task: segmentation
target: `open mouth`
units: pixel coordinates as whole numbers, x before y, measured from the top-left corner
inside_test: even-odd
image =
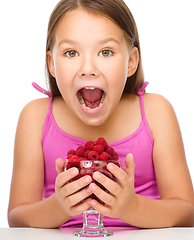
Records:
[[[85,108],[89,110],[94,110],[100,107],[103,103],[105,99],[105,95],[106,95],[104,91],[98,88],[94,87],[85,87],[81,89],[77,92],[78,99],[81,105]]]

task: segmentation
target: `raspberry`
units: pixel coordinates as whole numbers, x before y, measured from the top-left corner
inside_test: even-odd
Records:
[[[76,155],[72,155],[71,159],[70,160],[69,162],[68,160],[67,169],[68,169],[72,167],[78,167],[79,163],[79,157]]]
[[[84,157],[79,157],[79,161],[87,161],[88,159]]]
[[[105,152],[103,152],[100,156],[100,160],[106,161],[107,159],[108,161],[109,155]]]
[[[105,152],[111,156],[113,155],[115,151],[114,150],[112,147],[109,146],[107,147]]]
[[[84,157],[84,158],[88,159],[88,155],[90,151],[91,153],[91,150],[87,150],[86,152],[85,150]]]
[[[67,157],[67,159],[71,159],[71,158],[73,155],[74,154],[69,154]]]
[[[103,172],[103,168],[100,166],[95,166],[94,172],[95,171]]]
[[[107,142],[104,138],[101,137],[96,140],[98,141],[86,141],[85,143],[85,147],[81,146],[77,147],[76,151],[72,150],[69,150],[67,154],[67,159],[73,160],[73,161],[77,162],[78,166],[80,163],[80,161],[95,160],[109,161],[114,160],[118,160],[119,158],[118,154],[115,152],[114,148],[110,147]]]
[[[92,170],[88,169],[81,169],[80,171],[80,175],[83,176],[88,175],[92,176],[93,172]]]
[[[74,154],[71,158],[71,160],[79,160],[79,156],[75,155]]]
[[[88,150],[93,150],[94,144],[94,142],[92,141],[87,141],[85,144],[85,148],[86,152]]]
[[[99,153],[95,151],[90,151],[88,155],[88,159],[91,160],[98,160],[99,158]]]
[[[113,155],[112,156],[112,160],[118,160],[119,158],[118,154],[114,151]]]
[[[69,150],[67,154],[67,156],[71,154],[73,155],[77,155],[76,154],[75,150]]]
[[[100,155],[103,151],[104,153],[104,149],[103,146],[99,145],[97,145],[93,147],[93,150],[99,153]]]
[[[83,157],[85,152],[85,148],[83,147],[78,147],[76,151],[76,155],[80,157]]]
[[[107,170],[104,170],[103,173],[104,175],[111,179],[113,179],[113,175]]]
[[[78,164],[76,162],[72,162],[68,161],[66,167],[67,170],[73,167],[78,167]]]
[[[105,150],[108,146],[108,144],[104,138],[98,138],[97,140],[97,144],[103,146]]]

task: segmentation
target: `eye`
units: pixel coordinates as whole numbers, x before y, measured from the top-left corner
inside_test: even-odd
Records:
[[[77,56],[78,54],[75,50],[72,50],[65,52],[65,55],[70,58],[73,58]]]
[[[108,57],[114,54],[113,53],[111,50],[105,49],[106,50],[102,50],[99,55],[103,57]]]

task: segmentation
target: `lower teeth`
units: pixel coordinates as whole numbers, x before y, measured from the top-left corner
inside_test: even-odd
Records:
[[[93,110],[97,109],[103,104],[105,97],[105,92],[104,92],[101,98],[101,101],[98,107],[94,108],[93,109],[86,106],[83,98],[80,93],[78,93],[78,97],[79,101],[83,107],[89,110]]]

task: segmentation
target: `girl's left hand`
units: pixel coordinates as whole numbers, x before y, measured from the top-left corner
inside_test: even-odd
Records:
[[[93,199],[90,204],[96,210],[100,213],[106,216],[113,218],[117,218],[122,220],[126,214],[128,215],[131,210],[134,209],[134,205],[136,201],[136,196],[134,188],[134,178],[135,164],[133,160],[133,154],[127,154],[125,161],[125,166],[124,171],[113,163],[109,163],[107,167],[110,172],[117,178],[117,182],[115,182],[99,172],[95,172],[93,175],[94,179],[105,187],[110,193],[105,192],[98,186],[94,182],[89,185],[90,190],[100,199],[106,204],[104,206],[97,201]]]

